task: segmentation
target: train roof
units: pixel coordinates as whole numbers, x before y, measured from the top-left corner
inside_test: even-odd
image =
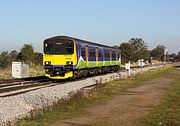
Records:
[[[52,37],[45,40],[54,39],[61,39],[59,38],[64,39],[71,39],[82,43],[94,45],[100,46],[108,48],[115,49],[119,50],[119,49],[109,46],[101,44],[100,44],[93,42],[80,39],[72,37],[66,36],[56,36]]]

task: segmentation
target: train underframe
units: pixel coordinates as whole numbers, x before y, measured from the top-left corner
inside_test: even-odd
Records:
[[[52,67],[48,69],[47,67],[45,70],[45,75],[50,78],[55,79],[60,79],[75,78],[90,76],[94,75],[98,75],[111,72],[116,72],[120,70],[120,67],[117,65],[113,65],[115,66],[109,66],[97,67],[89,68],[77,69],[73,69],[73,67],[71,66],[65,66],[65,68],[63,69],[60,67],[55,68],[53,69]]]

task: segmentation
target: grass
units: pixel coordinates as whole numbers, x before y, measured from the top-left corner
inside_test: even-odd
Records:
[[[38,66],[29,67],[29,76],[43,76],[44,74],[44,70],[42,66],[38,65]],[[11,68],[9,67],[10,68],[0,69],[0,79],[12,79]]]
[[[5,68],[7,69],[0,69],[0,79],[11,79],[12,78],[11,73],[11,69],[9,68]]]
[[[43,76],[45,74],[44,71],[43,67],[39,65],[31,67],[30,67],[29,71],[29,75],[32,76]]]
[[[170,68],[165,68],[157,71],[153,71],[144,73],[132,78],[129,80],[119,80],[111,82],[108,83],[102,86],[96,88],[92,90],[88,93],[84,95],[82,92],[80,92],[73,96],[70,100],[62,102],[59,103],[52,107],[47,111],[31,119],[27,118],[19,121],[16,125],[25,126],[38,126],[51,125],[55,122],[66,119],[76,116],[76,117],[80,115],[86,114],[86,113],[85,109],[88,108],[92,107],[95,105],[101,104],[111,99],[115,96],[125,91],[129,88],[137,87],[137,86],[141,85],[146,81],[155,78],[163,76],[168,76],[168,74],[174,69]]]
[[[162,104],[155,108],[148,114],[140,120],[140,124],[138,125],[147,126],[180,126],[180,75],[180,70],[175,70],[171,72],[170,76],[167,77],[175,79],[175,80],[172,84],[169,90],[167,95],[164,100]]]

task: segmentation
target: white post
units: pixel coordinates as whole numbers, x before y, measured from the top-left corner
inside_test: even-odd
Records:
[[[130,64],[131,66],[130,62],[130,60],[128,64],[127,62],[125,65],[125,68],[128,72],[129,77],[131,73],[130,68]]]
[[[164,62],[166,62],[166,56],[168,49],[165,49],[164,54]]]

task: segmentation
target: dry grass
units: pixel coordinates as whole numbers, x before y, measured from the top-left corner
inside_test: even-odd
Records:
[[[29,74],[31,76],[43,76],[45,74],[44,71],[43,67],[41,66],[33,66],[35,67],[30,67]]]
[[[44,74],[44,70],[42,66],[38,65],[38,66],[29,67],[29,76],[43,76]],[[13,78],[11,72],[11,67],[4,69],[0,69],[0,79],[12,79]]]
[[[12,78],[11,73],[11,68],[7,68],[5,69],[0,69],[0,79],[8,79]]]

